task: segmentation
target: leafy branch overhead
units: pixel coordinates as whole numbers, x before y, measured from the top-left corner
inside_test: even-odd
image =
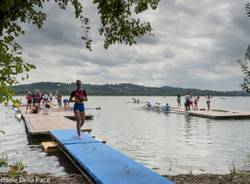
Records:
[[[240,64],[243,75],[244,75],[244,79],[242,84],[241,85],[242,89],[249,93],[250,93],[250,71],[249,67],[250,61],[250,45],[249,45],[246,51],[244,58],[236,61]],[[250,3],[248,2],[245,7],[246,8],[246,12],[249,18],[250,18]]]
[[[137,18],[133,18],[133,14],[137,14],[147,10],[149,5],[154,10],[157,6],[160,0],[140,0],[142,1],[134,0],[127,0],[129,1],[121,0],[112,0],[108,1],[102,0],[94,0],[94,3],[97,4],[98,12],[100,16],[101,20],[102,26],[99,30],[99,33],[105,37],[104,46],[107,49],[110,44],[121,43],[126,42],[124,43],[131,45],[135,43],[134,37],[139,37],[143,35],[151,35],[152,28],[149,22],[142,22]]]
[[[41,28],[46,20],[46,13],[43,8],[44,4],[50,0],[2,0],[0,6],[0,84],[0,102],[10,99],[13,93],[8,86],[18,83],[18,78],[16,77],[20,74],[24,74],[23,79],[28,78],[28,72],[36,67],[23,61],[21,52],[22,46],[17,42],[17,38],[21,35],[25,33],[22,27],[25,23],[30,23],[35,25],[39,28]],[[134,44],[136,38],[147,35],[151,35],[152,28],[149,22],[144,22],[137,18],[136,19],[137,14],[141,13],[149,8],[156,9],[160,0],[93,0],[93,4],[97,7],[98,14],[101,21],[101,26],[99,29],[99,34],[104,37],[104,48],[108,48],[110,45],[118,43],[124,43],[130,45]],[[55,3],[62,9],[66,9],[70,4],[74,9],[75,18],[80,21],[83,34],[81,37],[87,49],[91,50],[91,44],[92,40],[87,36],[90,31],[90,19],[83,14],[84,4],[79,0],[55,0]]]
[[[242,84],[241,85],[242,89],[243,89],[249,93],[250,93],[250,72],[249,68],[250,56],[250,46],[248,46],[246,53],[243,59],[239,59],[238,61],[241,67],[242,72],[244,75],[244,80]]]
[[[135,43],[134,37],[139,37],[145,35],[150,35],[152,30],[149,22],[143,22],[138,18],[133,18],[138,14],[146,10],[150,7],[155,10],[160,0],[93,0],[93,4],[97,6],[98,11],[101,21],[102,25],[99,31],[100,35],[104,35],[105,41],[104,45],[106,49],[110,45],[116,43],[125,43],[130,45]],[[34,0],[30,1],[26,0],[23,1],[19,0],[2,0],[0,7],[0,35],[2,36],[6,34],[13,36],[11,38],[19,36],[20,34],[24,34],[20,23],[31,23],[37,25],[38,28],[41,28],[43,24],[46,19],[46,14],[43,10],[43,6],[46,1],[44,0]],[[55,0],[59,7],[63,9],[67,8],[68,4],[70,4],[74,7],[75,13],[75,18],[81,20],[82,26],[85,32],[90,30],[89,22],[89,18],[83,15],[83,7],[82,3],[78,0]],[[83,38],[85,42],[90,41],[87,37],[87,35],[84,35]]]

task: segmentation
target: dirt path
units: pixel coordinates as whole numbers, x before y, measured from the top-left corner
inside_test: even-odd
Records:
[[[68,175],[64,176],[56,176],[58,177],[47,175],[49,174],[32,174],[20,177],[10,177],[8,174],[4,173],[0,173],[0,183],[3,184],[19,184],[17,183],[24,184],[88,184],[88,183],[81,175],[77,174]],[[196,175],[188,174],[179,174],[181,175],[171,176],[164,176],[175,182],[175,184],[250,184],[250,174],[237,175],[233,176],[229,174],[225,175],[207,174]]]
[[[175,184],[250,184],[250,174],[245,174],[247,173],[239,175],[238,174],[233,176],[229,174],[225,175],[207,174],[194,175],[190,174],[182,174],[174,176],[165,176],[175,182]]]
[[[21,184],[89,184],[82,176],[78,174],[74,174],[63,176],[56,176],[58,177],[47,175],[49,174],[32,174],[24,176],[16,177],[11,177],[8,175],[4,173],[0,173],[0,184],[16,184],[20,183]]]

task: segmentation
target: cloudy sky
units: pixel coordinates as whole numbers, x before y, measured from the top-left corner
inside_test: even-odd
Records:
[[[29,62],[36,65],[37,69],[30,73],[30,78],[22,83],[27,83],[47,81],[73,82],[77,79],[81,79],[85,83],[99,84],[116,83],[133,83],[148,86],[172,86],[194,88],[224,90],[238,90],[242,79],[242,75],[239,66],[235,61],[243,56],[247,47],[250,42],[250,19],[246,17],[244,6],[248,0],[162,0],[155,11],[150,10],[141,15],[142,19],[151,22],[153,29],[154,37],[145,37],[138,41],[138,44],[131,47],[124,45],[116,45],[112,46],[106,51],[103,47],[103,38],[98,35],[96,30],[99,25],[99,20],[96,12],[96,8],[90,3],[85,4],[85,12],[91,19],[92,33],[88,36],[93,40],[92,53],[85,49],[81,38],[81,31],[79,22],[74,17],[72,7],[66,10],[60,10],[55,3],[47,3],[45,9],[48,14],[46,23],[39,31],[35,26],[29,25],[25,25],[26,34],[21,39],[25,61]]]

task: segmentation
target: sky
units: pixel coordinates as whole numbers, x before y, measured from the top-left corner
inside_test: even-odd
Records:
[[[20,42],[23,47],[23,57],[25,61],[36,65],[36,69],[30,73],[30,78],[20,83],[29,83],[45,81],[62,82],[71,83],[77,79],[81,79],[83,83],[94,84],[105,84],[132,83],[141,85],[158,87],[165,86],[219,90],[240,90],[240,84],[242,81],[242,75],[239,64],[235,61],[243,57],[250,42],[250,18],[247,17],[244,6],[247,0],[173,0],[161,0],[157,10],[149,10],[140,15],[141,20],[149,21],[153,28],[154,37],[144,37],[138,40],[137,44],[132,46],[117,44],[119,45],[113,45],[107,50],[103,48],[103,37],[99,36],[97,30],[101,24],[97,12],[96,7],[92,5],[90,1],[84,1],[84,14],[90,18],[90,24],[92,28],[88,38],[93,39],[92,49],[94,50],[91,52],[84,48],[83,42],[80,38],[82,34],[79,21],[75,20],[73,9],[69,6],[67,10],[62,10],[53,2],[46,3],[44,10],[47,12],[47,19],[42,28],[39,29],[33,25],[24,24],[25,35],[21,37]]]

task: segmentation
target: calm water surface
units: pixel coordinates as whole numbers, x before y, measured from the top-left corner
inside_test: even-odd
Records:
[[[250,152],[250,120],[215,120],[203,118],[181,115],[183,114],[149,112],[139,109],[147,101],[164,103],[168,102],[175,107],[176,103],[176,97],[137,97],[141,100],[141,104],[137,104],[131,103],[133,97],[90,97],[86,105],[91,108],[96,107],[101,107],[101,111],[95,110],[89,110],[86,112],[94,115],[94,120],[86,122],[85,127],[92,128],[93,130],[92,134],[107,140],[109,145],[115,148],[130,157],[161,174],[170,174],[187,173],[191,171],[194,173],[201,173],[205,172],[214,173],[224,173],[228,172],[228,168],[233,161],[239,167],[243,167],[248,155]],[[0,128],[6,132],[5,136],[0,134],[0,152],[7,152],[11,162],[22,160],[27,166],[26,170],[31,173],[37,172],[42,173],[50,172],[56,175],[61,175],[72,172],[75,172],[67,160],[64,160],[62,155],[48,155],[42,151],[39,144],[35,144],[26,134],[23,122],[17,121],[14,117],[15,113],[11,109],[11,108],[0,106]],[[214,97],[212,100],[212,108],[218,108],[250,111],[250,97]],[[205,107],[205,102],[203,97],[200,102],[200,107]]]

